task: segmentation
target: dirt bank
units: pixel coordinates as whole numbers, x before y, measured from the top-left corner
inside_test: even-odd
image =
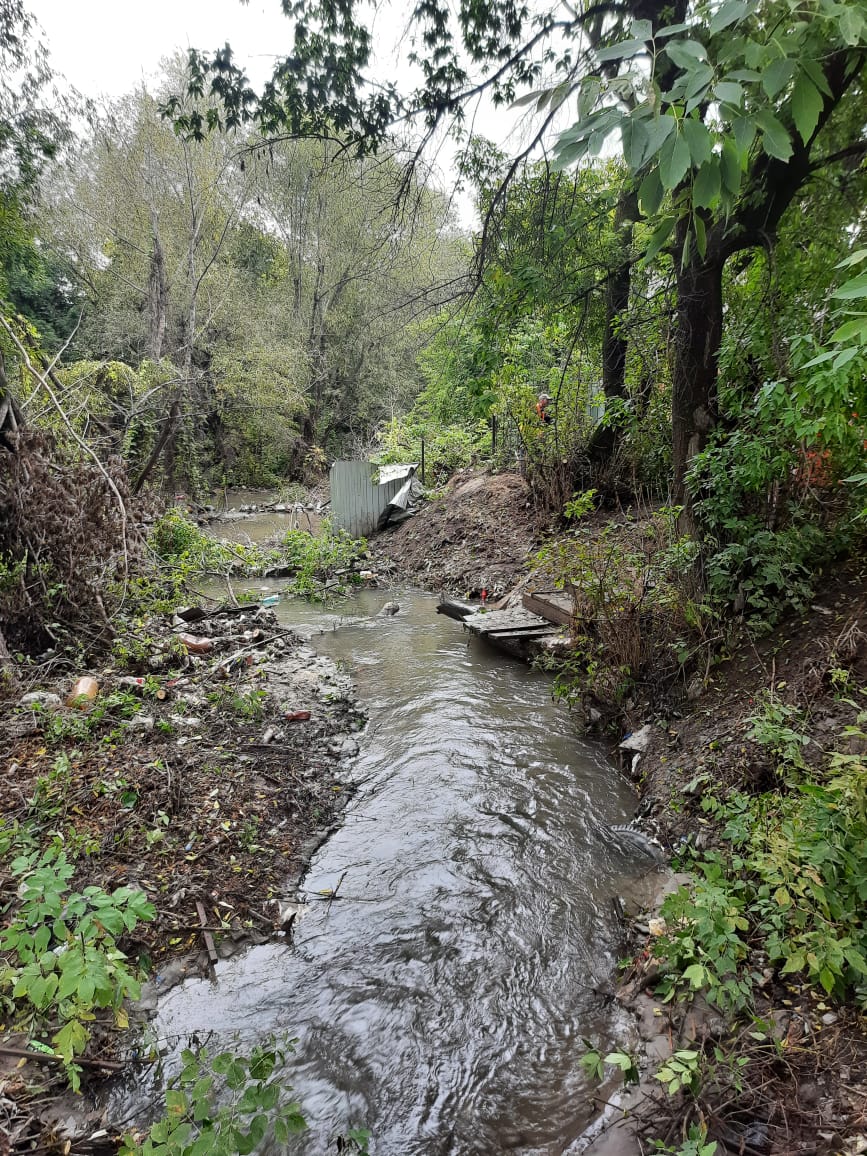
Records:
[[[364,724],[348,677],[262,608],[214,607],[171,623],[162,618],[140,623],[117,641],[114,661],[90,672],[100,689],[84,709],[64,705],[74,680],[67,669],[50,678],[34,669],[22,700],[0,705],[0,729],[9,741],[0,790],[7,831],[16,824],[32,834],[39,846],[61,846],[74,865],[72,889],[132,887],[144,892],[156,914],[118,942],[131,960],[150,974],[152,996],[191,974],[207,974],[214,958],[292,930],[285,904],[313,849],[327,835],[352,790],[352,758],[359,750],[354,734]],[[39,1136],[43,1151],[53,1150],[50,1119],[61,1111],[63,1078],[58,1069],[29,1061],[21,1068],[13,1055],[3,1078],[8,1133],[20,1146]],[[111,1064],[123,1048],[123,1037],[109,1010],[96,1013],[83,1083],[101,1075],[100,1060]],[[51,1032],[26,1034],[6,1032],[0,1045],[29,1051],[50,1042]],[[18,879],[3,879],[3,904],[14,911]]]
[[[454,475],[443,493],[422,504],[417,514],[371,540],[375,569],[389,572],[393,580],[422,587],[435,592],[446,591],[460,595],[476,596],[485,588],[493,597],[505,592],[529,565],[533,552],[539,544],[542,528],[534,511],[526,482],[517,474],[463,470]]]
[[[638,1093],[625,1102],[628,1114],[609,1108],[600,1136],[573,1149],[599,1156],[639,1156],[660,1136],[670,1152],[705,1152],[699,1141],[680,1149],[689,1128],[708,1128],[715,1156],[738,1152],[758,1156],[867,1153],[867,1021],[855,1002],[834,999],[800,973],[769,965],[768,944],[759,936],[746,938],[753,1013],[730,1018],[701,995],[663,1003],[662,968],[655,954],[661,925],[657,904],[625,921],[628,964],[612,996],[635,1013],[635,1051],[644,1075]],[[853,564],[823,581],[810,606],[760,637],[726,622],[727,653],[718,651],[673,680],[652,662],[627,696],[600,704],[579,685],[576,699],[585,720],[605,728],[615,752],[627,732],[634,732],[620,756],[633,775],[641,797],[638,816],[671,857],[699,871],[688,850],[702,856],[718,847],[731,853],[707,800],[735,791],[751,798],[786,786],[780,779],[781,743],[795,742],[807,773],[818,774],[833,751],[862,760],[867,752],[863,686],[867,685],[867,573]],[[520,480],[494,480],[504,505],[488,520],[490,478],[459,478],[443,497],[375,548],[379,557],[392,556],[399,572],[432,589],[444,587],[458,595],[486,584],[497,567],[502,583],[515,591],[528,581],[529,544],[520,559],[512,550],[516,526],[522,525],[526,543],[539,541]],[[641,556],[650,537],[650,516],[620,510],[610,515],[601,510],[582,521],[580,531],[588,543],[605,535],[609,557]],[[669,1094],[653,1073],[677,1050],[705,1058],[710,1076],[691,1093]],[[508,508],[510,496],[517,497],[517,510]],[[764,720],[765,733],[756,730],[756,719]],[[587,698],[601,708],[588,713]]]

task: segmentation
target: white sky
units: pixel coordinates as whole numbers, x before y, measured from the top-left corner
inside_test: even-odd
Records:
[[[275,60],[291,48],[291,23],[282,13],[279,0],[252,0],[245,6],[236,0],[73,0],[28,0],[28,7],[44,30],[53,68],[85,96],[119,97],[156,74],[161,59],[192,46],[208,52],[230,42],[238,63],[245,68],[256,89],[270,73]],[[406,60],[410,46],[401,43],[407,10],[403,0],[378,7],[374,27],[378,56],[374,71],[379,76],[397,79],[402,86],[412,83],[412,71]],[[473,129],[507,147],[517,147],[517,141],[510,137],[519,115],[482,103],[473,121]],[[439,172],[439,184],[448,192],[454,180],[451,171],[454,148],[447,142],[434,158]],[[469,225],[473,214],[465,198],[458,198],[459,216]]]

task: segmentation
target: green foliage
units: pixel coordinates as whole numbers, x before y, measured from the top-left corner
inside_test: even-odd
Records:
[[[765,745],[778,761],[778,773],[788,786],[753,798],[735,790],[723,802],[711,795],[705,799],[704,808],[722,824],[727,850],[708,855],[697,864],[701,873],[693,884],[665,900],[662,913],[669,927],[659,949],[670,969],[666,982],[668,999],[679,990],[704,990],[721,1008],[748,1009],[756,977],[749,968],[749,945],[757,940],[783,975],[802,973],[829,995],[854,998],[867,1007],[867,923],[864,916],[867,893],[867,871],[862,851],[867,837],[867,779],[863,757],[841,749],[833,752],[821,773],[806,770],[802,755],[803,737],[790,725],[791,715],[774,707],[753,720],[750,738]],[[846,727],[841,739],[864,743],[863,715],[858,726]]]
[[[784,703],[772,692],[768,692],[760,702],[759,708],[750,718],[746,737],[761,746],[767,748],[781,766],[806,770],[802,749],[808,744],[809,739],[802,728],[807,727],[807,721],[798,709]]]
[[[135,695],[121,690],[100,695],[86,711],[73,710],[63,712],[31,708],[37,715],[43,737],[49,745],[67,747],[99,737],[108,744],[122,740],[125,730],[123,723],[141,710],[141,704]],[[42,799],[41,805],[47,805],[47,800],[41,798],[44,786],[37,790],[36,799]]]
[[[420,463],[422,440],[425,448],[425,476],[427,484],[442,485],[458,470],[489,460],[491,452],[491,438],[489,422],[476,420],[471,426],[456,425],[440,426],[419,416],[418,404],[406,418],[394,418],[378,434],[378,448],[373,460],[378,464]]]
[[[96,886],[85,887],[81,893],[73,890],[70,882],[75,869],[57,843],[42,852],[6,829],[4,841],[7,855],[19,842],[18,853],[6,866],[18,883],[18,902],[0,937],[3,960],[0,970],[0,988],[8,1009],[15,1013],[23,1029],[32,1032],[50,1031],[56,1054],[61,1057],[74,1090],[79,1087],[80,1071],[74,1059],[86,1049],[90,1036],[89,1024],[99,1009],[112,1009],[119,1025],[126,1026],[127,1018],[122,1006],[124,998],[138,999],[139,985],[118,945],[119,938],[135,929],[140,922],[154,919],[154,909],[142,891],[124,886],[108,893]]]
[[[243,1156],[256,1151],[268,1136],[279,1150],[284,1150],[292,1137],[306,1130],[307,1126],[298,1103],[288,1098],[291,1088],[280,1080],[279,1069],[284,1067],[291,1044],[281,1048],[268,1044],[255,1047],[247,1057],[227,1051],[210,1057],[204,1049],[195,1052],[185,1048],[181,1056],[183,1066],[166,1091],[166,1115],[151,1126],[144,1139],[127,1133],[120,1149],[120,1156]]]
[[[671,1056],[654,1074],[654,1078],[658,1080],[664,1085],[669,1096],[675,1096],[681,1089],[695,1095],[699,1090],[701,1078],[701,1054],[696,1050],[682,1049],[674,1052]]]
[[[663,507],[640,523],[607,521],[600,526],[580,521],[593,505],[593,490],[576,495],[565,507],[565,513],[576,523],[573,529],[552,539],[538,554],[536,561],[572,598],[573,653],[558,677],[558,694],[568,699],[589,694],[606,705],[622,703],[638,683],[650,680],[658,691],[689,670],[704,645],[710,618],[709,610],[695,595],[694,567],[699,549],[692,538],[677,533],[677,509]]]
[[[690,1124],[686,1140],[676,1148],[665,1144],[663,1141],[655,1141],[654,1151],[667,1154],[667,1156],[717,1156],[719,1150],[716,1141],[707,1142],[708,1130],[707,1126],[704,1122],[697,1124]]]
[[[228,710],[240,717],[249,721],[257,721],[263,718],[268,695],[266,691],[251,688],[246,690],[238,690],[229,686],[222,686],[218,689],[208,693],[208,700],[216,705],[221,713]]]
[[[742,879],[726,877],[723,864],[717,856],[709,855],[698,864],[701,874],[689,888],[684,887],[665,900],[661,911],[668,928],[666,935],[659,940],[657,950],[670,969],[661,983],[662,997],[667,1001],[684,992],[706,991],[709,999],[725,1010],[741,1011],[749,1006],[752,995],[752,976],[741,974],[748,955],[748,945],[745,935],[751,927],[745,913],[747,885]]]
[[[317,537],[299,530],[289,530],[281,540],[280,551],[283,563],[297,570],[290,587],[292,593],[318,600],[346,593],[347,583],[353,579],[348,573],[350,567],[368,549],[365,539],[353,539],[346,531],[335,528],[329,519],[324,519]],[[342,581],[334,582],[337,575],[343,577]]]
[[[624,1084],[629,1085],[638,1084],[640,1076],[635,1058],[625,1051],[613,1051],[603,1056],[588,1040],[582,1040],[588,1050],[581,1056],[580,1061],[581,1066],[590,1078],[600,1080],[604,1078],[606,1064],[615,1067],[622,1073]]]

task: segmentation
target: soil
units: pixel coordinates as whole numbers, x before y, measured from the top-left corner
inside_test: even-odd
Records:
[[[195,622],[154,620],[138,626],[141,659],[87,672],[99,682],[98,696],[83,710],[63,704],[75,679],[70,672],[58,672],[52,682],[34,671],[36,700],[0,705],[0,731],[9,738],[5,771],[0,781],[0,802],[6,819],[57,833],[76,860],[75,890],[94,884],[109,891],[124,885],[144,890],[157,916],[120,940],[124,952],[151,975],[150,996],[139,1011],[153,1005],[156,995],[191,974],[208,974],[214,954],[227,956],[244,944],[291,934],[291,896],[313,850],[329,834],[353,788],[351,765],[358,748],[354,734],[365,722],[354,701],[350,679],[262,608],[214,607]],[[23,1150],[38,1135],[42,1151],[53,1151],[51,1120],[64,1079],[56,1068],[10,1056],[0,1071],[10,1148],[0,1139],[0,1152]],[[87,1055],[84,1083],[101,1075],[99,1063],[116,1061],[123,1039],[108,1017],[99,1016]],[[29,1050],[30,1037],[6,1032],[0,1048]],[[13,902],[18,880],[2,879],[3,905]]]
[[[415,515],[373,539],[370,546],[376,570],[389,573],[393,581],[419,586],[434,592],[446,591],[466,597],[478,597],[484,588],[492,598],[504,594],[527,567],[540,539],[543,527],[536,516],[526,481],[516,474],[463,470],[455,474],[442,494],[422,504]]]

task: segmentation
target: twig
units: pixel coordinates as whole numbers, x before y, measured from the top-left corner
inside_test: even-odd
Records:
[[[0,1046],[0,1055],[31,1060],[41,1063],[60,1065],[66,1062],[62,1057],[52,1054],[31,1051],[27,1049]],[[123,1070],[127,1066],[127,1062],[119,1062],[104,1060],[80,1058],[75,1058],[73,1062],[80,1066],[118,1072]]]
[[[125,503],[116,484],[103,465],[96,453],[78,433],[74,428],[50,384],[46,375],[37,370],[30,358],[27,350],[5,317],[0,314],[0,323],[18,350],[28,371],[40,382],[48,394],[73,439],[92,460],[106,481],[116,500],[121,514],[124,578],[121,606],[125,600],[128,586],[129,570],[128,529],[128,518]]]

